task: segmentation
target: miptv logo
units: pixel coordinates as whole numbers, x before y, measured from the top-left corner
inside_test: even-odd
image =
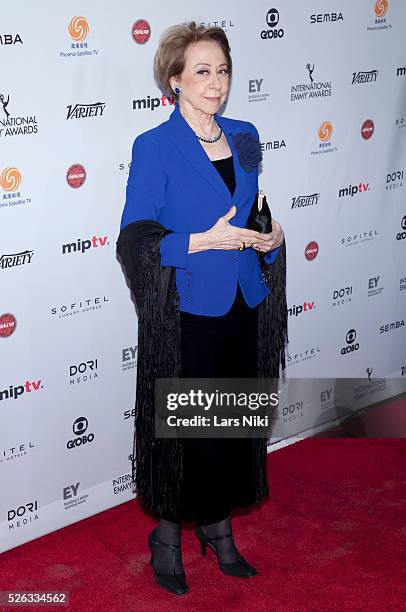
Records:
[[[68,31],[71,38],[76,42],[83,42],[86,38],[89,32],[89,26],[88,22],[86,18],[82,16],[76,16],[71,19],[68,27]]]

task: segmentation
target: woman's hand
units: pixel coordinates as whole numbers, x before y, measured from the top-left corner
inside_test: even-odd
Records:
[[[262,234],[258,232],[244,228],[237,227],[230,224],[229,221],[236,213],[236,208],[234,204],[225,215],[220,217],[216,223],[206,232],[190,234],[189,253],[197,252],[210,249],[222,249],[227,250],[240,249],[244,242],[247,248],[252,247],[261,252],[267,252],[277,247],[282,243],[284,238],[282,229],[278,222],[273,220],[273,231],[268,234]]]
[[[265,234],[260,234],[260,239],[256,241],[252,246],[255,250],[266,253],[276,248],[282,244],[284,240],[284,233],[279,223],[274,219],[272,219],[272,232]]]

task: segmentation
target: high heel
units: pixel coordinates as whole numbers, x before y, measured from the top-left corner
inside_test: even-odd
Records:
[[[227,575],[237,577],[251,577],[257,575],[258,571],[244,559],[235,546],[234,538],[232,541],[236,558],[236,562],[226,563],[220,562],[218,552],[213,541],[233,537],[233,533],[229,533],[225,535],[208,538],[199,525],[195,530],[195,533],[201,545],[202,556],[206,556],[206,549],[208,545],[213,550],[217,557],[219,567],[222,572]]]
[[[180,573],[175,573],[175,565],[176,561],[182,565],[181,550],[179,545],[170,545],[158,541],[155,536],[155,527],[148,537],[148,544],[151,551],[151,556],[150,563],[152,567],[156,581],[161,587],[171,592],[179,595],[188,593],[189,589],[184,571]],[[170,551],[171,551],[171,557],[172,573],[165,573],[154,570],[154,549],[158,547],[163,547]]]

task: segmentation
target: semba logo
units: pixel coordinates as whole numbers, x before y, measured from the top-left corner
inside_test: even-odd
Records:
[[[40,379],[36,381],[32,381],[26,380],[25,383],[16,386],[10,385],[8,389],[0,391],[0,400],[10,399],[12,398],[16,400],[21,395],[24,393],[30,393],[33,391],[37,391],[43,388],[42,380]]]
[[[75,242],[63,244],[62,247],[62,254],[73,253],[77,252],[84,253],[91,248],[103,247],[110,244],[109,243],[106,236],[92,236],[94,237],[85,240],[79,239]]]

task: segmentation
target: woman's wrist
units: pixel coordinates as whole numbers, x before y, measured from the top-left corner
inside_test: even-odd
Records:
[[[189,247],[188,254],[199,252],[213,248],[208,232],[202,232],[198,233],[190,233]]]

